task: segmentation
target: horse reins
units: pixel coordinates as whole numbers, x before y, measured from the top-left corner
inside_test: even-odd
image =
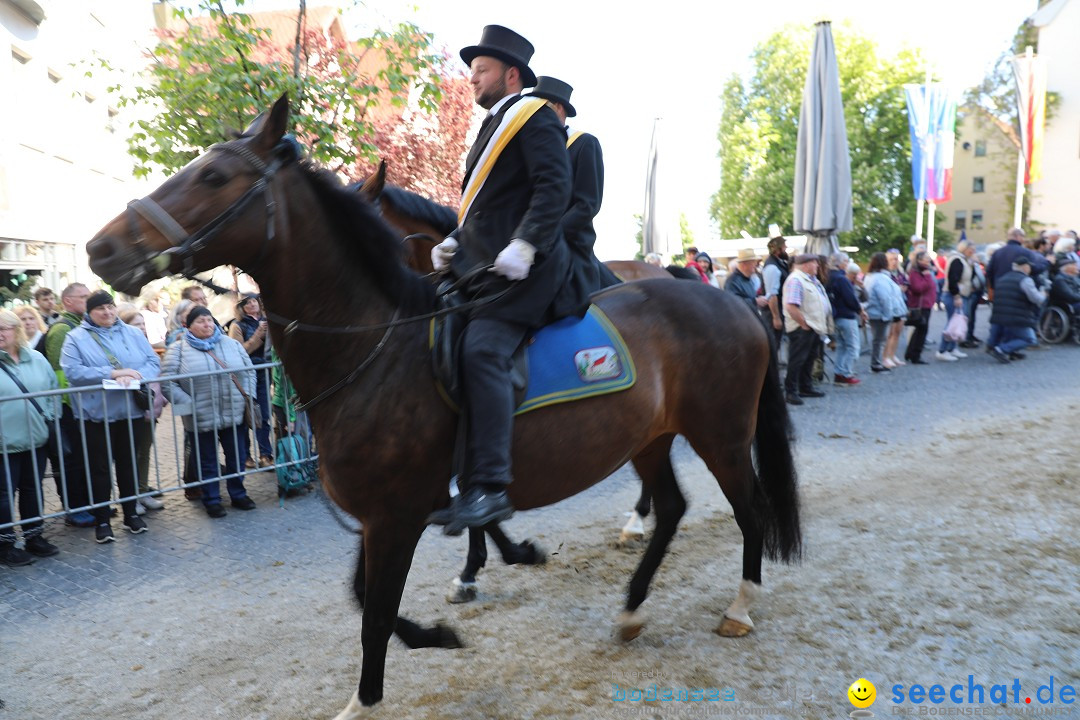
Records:
[[[148,258],[153,263],[158,256],[176,256],[183,262],[182,276],[199,283],[219,294],[233,292],[195,276],[194,255],[244,210],[253,199],[261,193],[266,198],[266,236],[252,268],[259,267],[276,235],[275,224],[276,202],[274,198],[272,181],[278,170],[299,156],[299,147],[293,138],[285,138],[275,148],[275,160],[268,165],[252,151],[241,145],[226,143],[213,146],[208,149],[232,153],[246,162],[260,174],[259,178],[221,213],[195,233],[189,233],[165,210],[148,196],[128,203],[128,225],[137,246],[144,244],[145,237],[138,227],[136,215],[141,216],[163,235],[170,244],[171,248]],[[362,326],[330,327],[303,323],[267,311],[267,319],[284,327],[286,342],[297,331],[331,334],[352,334],[384,329],[385,333],[369,354],[353,371],[309,401],[296,404],[297,411],[304,411],[350,384],[373,363],[384,348],[396,327],[473,309],[496,301],[513,289],[512,285],[495,294],[421,315],[399,318],[400,306],[389,322]],[[446,289],[438,293],[440,297],[457,290],[482,273],[492,270],[494,266],[479,266],[465,274]],[[431,237],[424,234],[413,234],[402,241],[415,237]]]

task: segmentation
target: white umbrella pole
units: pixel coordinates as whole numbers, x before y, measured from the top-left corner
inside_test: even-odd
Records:
[[[1022,221],[1022,215],[1023,197],[1025,192],[1024,175],[1025,177],[1026,159],[1022,148],[1019,152],[1017,171],[1014,214],[1013,227],[1020,228]]]

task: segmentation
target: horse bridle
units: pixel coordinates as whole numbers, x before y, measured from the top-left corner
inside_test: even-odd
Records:
[[[147,257],[159,273],[166,271],[174,256],[184,263],[180,274],[191,279],[196,271],[193,261],[195,255],[229,223],[243,212],[251,201],[260,194],[264,194],[266,206],[266,235],[252,268],[259,266],[276,234],[275,229],[276,204],[272,183],[277,171],[300,155],[295,139],[286,137],[274,148],[274,160],[268,165],[252,151],[235,141],[211,146],[208,151],[228,152],[242,159],[260,174],[254,183],[215,218],[194,233],[188,233],[181,224],[149,196],[131,201],[127,207],[128,225],[137,247],[144,244],[145,236],[139,228],[136,216],[141,216],[163,235],[172,247]],[[157,257],[169,258],[167,262],[158,264]]]

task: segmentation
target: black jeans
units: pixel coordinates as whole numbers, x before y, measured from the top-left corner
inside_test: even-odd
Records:
[[[921,359],[921,355],[924,347],[927,335],[931,309],[927,308],[920,310],[921,323],[915,326],[914,332],[909,340],[905,354],[905,359],[911,361],[917,361]]]
[[[111,496],[112,486],[110,462],[115,465],[117,489],[121,498],[135,496],[137,484],[137,469],[135,451],[144,433],[149,432],[147,423],[141,418],[131,420],[130,431],[127,419],[106,423],[85,421],[87,447],[90,461],[90,473],[94,503],[107,502]],[[98,523],[109,522],[110,507],[105,505],[92,510]],[[130,499],[121,503],[124,518],[136,516],[136,500]]]
[[[466,450],[464,478],[468,484],[508,485],[511,481],[511,446],[514,406],[514,395],[511,376],[511,363],[514,352],[527,336],[526,326],[506,321],[486,318],[478,318],[470,321],[465,329],[461,354],[463,389],[466,400]]]
[[[68,439],[71,451],[69,455],[63,455],[61,449],[51,442],[46,445],[48,459],[53,473],[58,495],[68,508],[79,508],[89,504],[89,494],[86,477],[81,431],[69,405],[63,404],[59,427]]]
[[[793,394],[814,389],[811,375],[815,350],[817,346],[817,333],[812,330],[805,330],[800,328],[786,334],[789,342],[788,355],[788,362],[784,385],[786,392]]]
[[[31,450],[8,453],[5,462],[0,462],[0,475],[3,479],[3,483],[0,487],[0,525],[15,521],[12,503],[16,495],[19,512],[24,539],[41,534],[43,524],[41,520],[27,521],[31,518],[40,517],[43,513],[41,481],[45,470],[46,450],[44,446]],[[0,530],[0,543],[10,543],[16,541],[14,527]]]

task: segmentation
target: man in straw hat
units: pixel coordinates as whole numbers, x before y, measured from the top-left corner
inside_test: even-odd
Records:
[[[428,521],[443,525],[447,534],[504,520],[514,513],[506,490],[511,481],[511,444],[514,403],[510,358],[529,331],[563,316],[581,312],[589,300],[581,289],[566,282],[571,254],[559,226],[569,203],[571,179],[564,127],[556,114],[542,98],[521,97],[522,88],[536,86],[537,80],[528,64],[535,48],[520,34],[496,24],[484,28],[480,44],[464,48],[459,55],[471,68],[471,82],[477,104],[489,111],[467,156],[458,228],[431,251],[435,270],[460,278],[491,265],[492,272],[479,272],[462,289],[469,300],[505,293],[497,300],[471,309],[462,340],[461,358],[465,411],[464,492],[454,498],[450,507],[432,514]]]
[[[758,261],[757,255],[753,249],[747,248],[739,250],[734,262],[735,271],[731,273],[727,279],[724,289],[738,297],[745,302],[750,309],[757,313],[760,308],[768,306],[764,296],[758,296],[758,288],[754,281],[754,277]]]
[[[600,144],[594,135],[567,127],[567,147],[571,164],[572,190],[570,204],[562,219],[562,229],[571,252],[571,273],[568,282],[580,285],[586,294],[619,283],[619,279],[599,261],[594,252],[596,237],[593,221],[601,206],[604,186],[604,163]],[[563,81],[552,77],[540,76],[530,96],[545,99],[565,126],[568,118],[576,117],[576,109],[569,101],[573,88]]]

